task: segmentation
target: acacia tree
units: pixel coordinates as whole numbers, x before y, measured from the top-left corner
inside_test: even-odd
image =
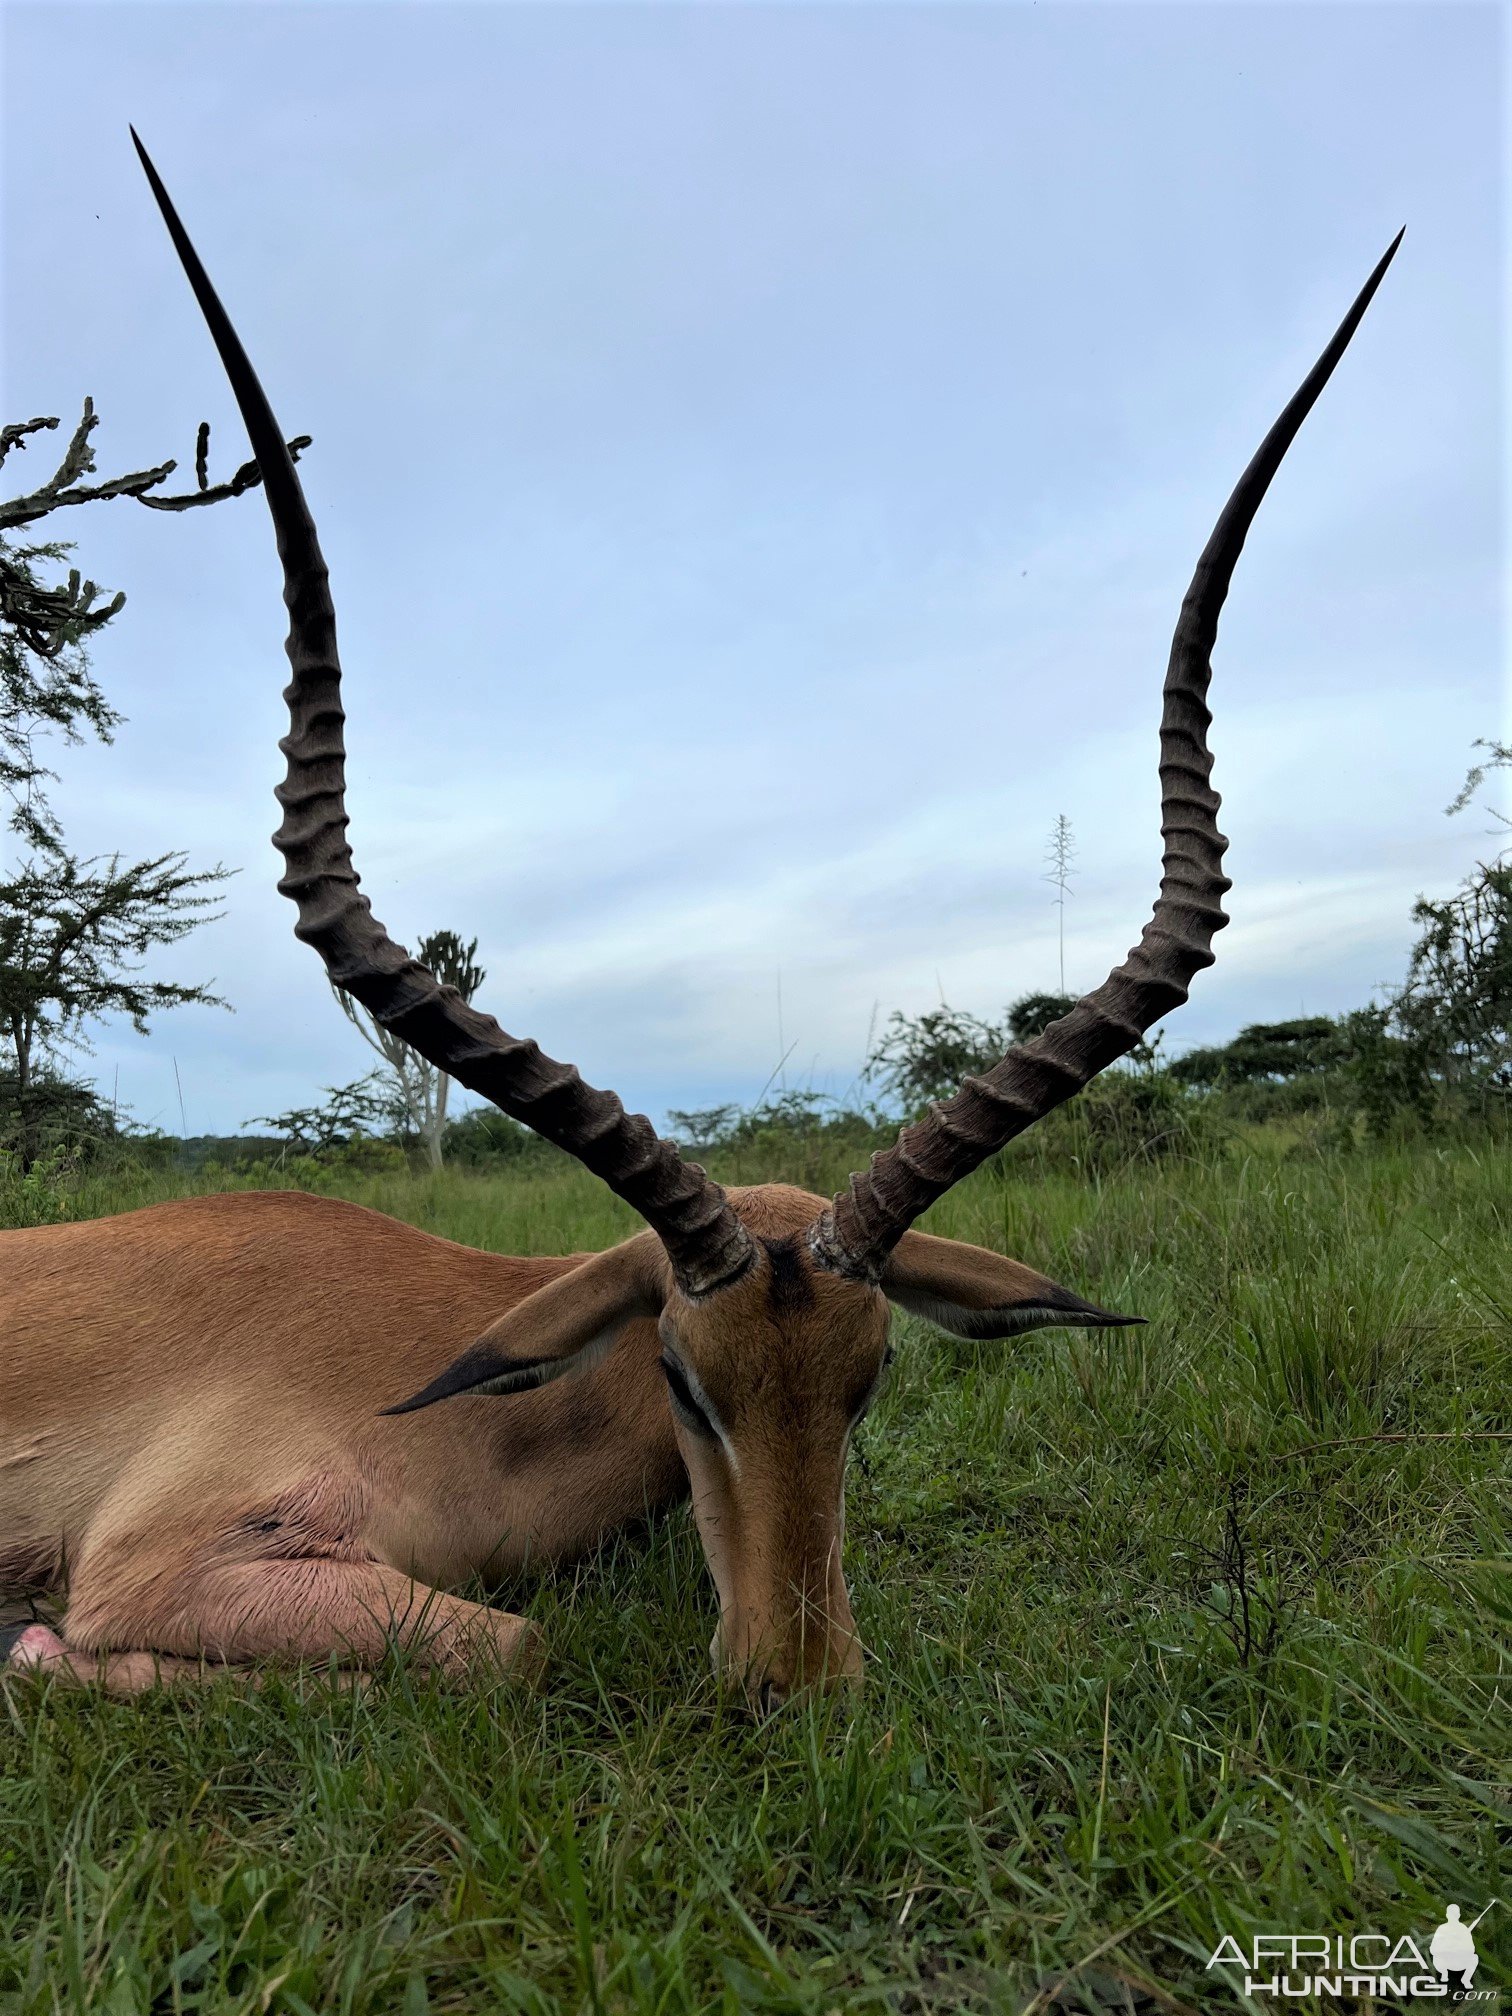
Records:
[[[395,1107],[402,1116],[404,1131],[421,1142],[433,1170],[441,1168],[451,1078],[381,1023],[344,990],[332,983],[332,990],[352,1025],[382,1060],[392,1081]],[[442,929],[419,940],[415,957],[445,985],[454,989],[464,1002],[470,1002],[487,975],[476,963],[477,938],[465,943],[452,931]]]
[[[405,1124],[406,1114],[385,1071],[376,1068],[364,1078],[342,1087],[324,1087],[321,1103],[257,1118],[249,1124],[272,1127],[294,1152],[322,1159],[357,1142],[382,1139]]]
[[[96,482],[91,438],[99,420],[89,399],[52,475],[31,490],[0,501],[0,791],[9,801],[8,827],[19,843],[20,860],[0,881],[0,1033],[12,1066],[0,1078],[22,1161],[35,1157],[45,1116],[58,1106],[58,1081],[38,1071],[66,1048],[87,1047],[85,1027],[101,1015],[123,1013],[145,1034],[151,1014],[170,1007],[216,1000],[207,987],[144,978],[142,962],[151,951],[175,943],[212,914],[223,869],[192,873],[180,852],[124,864],[120,855],[81,858],[68,849],[45,789],[53,777],[40,748],[49,736],[76,745],[90,735],[108,743],[122,720],[92,676],[87,646],[124,606],[124,593],[108,596],[74,567],[60,573],[72,550],[66,542],[9,537],[65,508],[126,498],[157,510],[182,511],[238,496],[260,481],[256,463],[244,464],[228,482],[212,485],[207,472],[209,426],[200,426],[196,446],[196,490],[159,495],[175,461]],[[0,465],[61,424],[55,416],[0,427]]]
[[[1494,857],[1479,861],[1453,894],[1443,899],[1419,898],[1412,914],[1421,931],[1412,952],[1406,982],[1390,1007],[1394,1031],[1415,1052],[1421,1071],[1460,1108],[1504,1105],[1512,1091],[1512,867],[1505,844]],[[1491,772],[1512,768],[1512,745],[1482,738],[1473,746],[1483,754],[1446,810],[1451,816],[1469,808]],[[1512,837],[1512,818],[1487,804],[1497,835]]]
[[[1412,952],[1407,982],[1393,1006],[1393,1020],[1403,1036],[1418,1049],[1436,1080],[1456,1102],[1484,1105],[1512,1094],[1512,865],[1494,862],[1480,864],[1452,895],[1442,900],[1418,899],[1412,914],[1423,930]]]
[[[920,1112],[933,1101],[949,1097],[966,1077],[988,1070],[1011,1045],[1031,1039],[1075,1005],[1065,995],[1036,992],[1019,997],[1006,1011],[1001,1023],[980,1018],[946,1003],[912,1018],[894,1010],[863,1066],[863,1078],[882,1085],[906,1113]]]
[[[1446,816],[1453,816],[1469,807],[1490,772],[1512,768],[1512,743],[1503,743],[1491,738],[1477,738],[1472,747],[1484,753],[1469,771],[1459,793],[1446,809]],[[1512,837],[1512,817],[1497,808],[1486,806],[1496,824],[1494,829]]]
[[[177,942],[212,914],[216,896],[206,892],[223,878],[222,871],[191,873],[180,855],[164,855],[123,868],[118,857],[96,864],[51,851],[0,884],[0,1026],[14,1076],[17,1148],[24,1168],[35,1158],[45,1105],[37,1080],[38,1063],[68,1047],[87,1047],[86,1026],[104,1015],[123,1014],[145,1035],[152,1013],[185,1004],[224,1005],[208,986],[144,979],[141,962],[151,950]]]

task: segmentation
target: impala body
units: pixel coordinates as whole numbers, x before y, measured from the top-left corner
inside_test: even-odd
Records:
[[[0,1586],[43,1592],[62,1606],[61,1630],[37,1623],[0,1634],[10,1664],[129,1690],[220,1664],[304,1659],[370,1666],[396,1639],[448,1672],[535,1670],[541,1654],[527,1622],[452,1592],[584,1548],[646,1510],[689,1494],[720,1605],[714,1659],[766,1706],[802,1685],[855,1681],[863,1661],[841,1566],[846,1448],[883,1372],[893,1303],[963,1337],[1002,1338],[1049,1324],[1125,1324],[1017,1261],[912,1229],[936,1198],[1142,1039],[1186,994],[1226,919],[1205,704],[1218,616],[1248,528],[1284,453],[1347,345],[1396,247],[1389,249],[1225,506],[1181,609],[1160,722],[1164,875],[1151,921],[1124,963],[1059,1021],[934,1107],[831,1201],[777,1184],[728,1194],[618,1101],[463,1002],[390,939],[361,893],[345,836],[343,716],[333,608],[313,522],[272,409],[145,152],[142,161],[244,415],[274,521],[290,616],[282,887],[334,981],[430,1061],[574,1155],[638,1211],[649,1229],[604,1253],[529,1260],[475,1252],[344,1203],[279,1193],[197,1198],[94,1223],[0,1233]]]
[[[535,1657],[524,1621],[442,1592],[583,1552],[607,1533],[690,1492],[722,1607],[715,1651],[770,1703],[807,1678],[859,1674],[861,1651],[840,1566],[845,1442],[878,1385],[889,1324],[883,1296],[806,1270],[797,1243],[825,1200],[772,1184],[731,1195],[760,1255],[718,1313],[729,1334],[693,1354],[699,1314],[677,1296],[659,1242],[648,1232],[605,1254],[525,1259],[478,1252],[342,1201],[290,1193],[240,1193],[170,1202],[111,1219],[5,1233],[0,1318],[0,1585],[68,1599],[64,1634],[17,1632],[15,1654],[103,1677],[124,1692],[193,1661],[342,1656],[370,1664],[395,1633],[450,1669]],[[1035,1273],[982,1250],[910,1233],[903,1258],[970,1309],[1001,1299],[1000,1322],[1112,1321]],[[501,1397],[456,1397],[447,1408],[382,1411],[417,1382],[445,1384],[462,1342],[485,1336],[488,1360],[515,1334],[536,1353],[562,1351],[574,1374]],[[814,1297],[828,1299],[823,1356],[809,1349]],[[896,1294],[922,1307],[900,1274]]]

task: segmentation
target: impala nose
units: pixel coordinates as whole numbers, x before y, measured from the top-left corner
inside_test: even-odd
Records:
[[[773,1713],[785,1703],[788,1698],[789,1691],[786,1685],[779,1681],[769,1677],[762,1680],[757,1691],[757,1699],[760,1712],[763,1716]]]

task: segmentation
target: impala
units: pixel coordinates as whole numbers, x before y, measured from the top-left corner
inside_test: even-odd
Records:
[[[780,1184],[726,1192],[617,1099],[464,1003],[387,936],[361,892],[345,835],[343,721],[333,608],[312,516],[267,398],[140,142],[143,166],[240,407],[266,486],[290,614],[281,888],[333,979],[431,1062],[580,1160],[641,1215],[647,1229],[605,1253],[521,1259],[473,1251],[344,1202],[286,1193],[201,1196],[102,1220],[0,1234],[0,1583],[49,1593],[61,1626],[13,1627],[0,1651],[14,1664],[129,1690],[229,1664],[334,1659],[360,1672],[397,1641],[446,1673],[534,1672],[540,1651],[528,1622],[450,1591],[588,1548],[619,1524],[688,1494],[720,1605],[712,1656],[764,1708],[800,1687],[855,1681],[863,1658],[841,1565],[847,1444],[883,1373],[892,1303],[967,1339],[1003,1339],[1040,1326],[1126,1324],[1017,1261],[912,1229],[943,1193],[1138,1043],[1186,994],[1226,917],[1205,705],[1217,619],[1248,528],[1283,455],[1341,356],[1397,247],[1389,249],[1225,505],[1183,605],[1168,665],[1160,735],[1164,871],[1152,919],[1122,965],[1060,1020],[933,1107],[830,1201]]]

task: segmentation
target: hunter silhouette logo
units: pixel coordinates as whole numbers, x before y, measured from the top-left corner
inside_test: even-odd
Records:
[[[1245,1996],[1349,1998],[1441,1999],[1455,2005],[1490,2005],[1499,1999],[1494,1989],[1471,1987],[1480,1963],[1473,1933],[1498,1900],[1492,1898],[1468,1924],[1458,1903],[1447,1903],[1442,1920],[1423,1944],[1410,1934],[1394,1939],[1377,1931],[1345,1935],[1256,1934],[1245,1951],[1231,1934],[1223,1936],[1206,1966],[1241,1969]],[[1228,1977],[1237,1989],[1239,1976]]]
[[[1457,1904],[1448,1904],[1444,1921],[1435,1929],[1430,1942],[1430,1954],[1433,1965],[1446,1980],[1451,1974],[1458,1974],[1460,1988],[1468,1988],[1480,1962],[1473,1936],[1475,1927],[1490,1909],[1490,1904],[1468,1927],[1461,1922],[1461,1907]]]

